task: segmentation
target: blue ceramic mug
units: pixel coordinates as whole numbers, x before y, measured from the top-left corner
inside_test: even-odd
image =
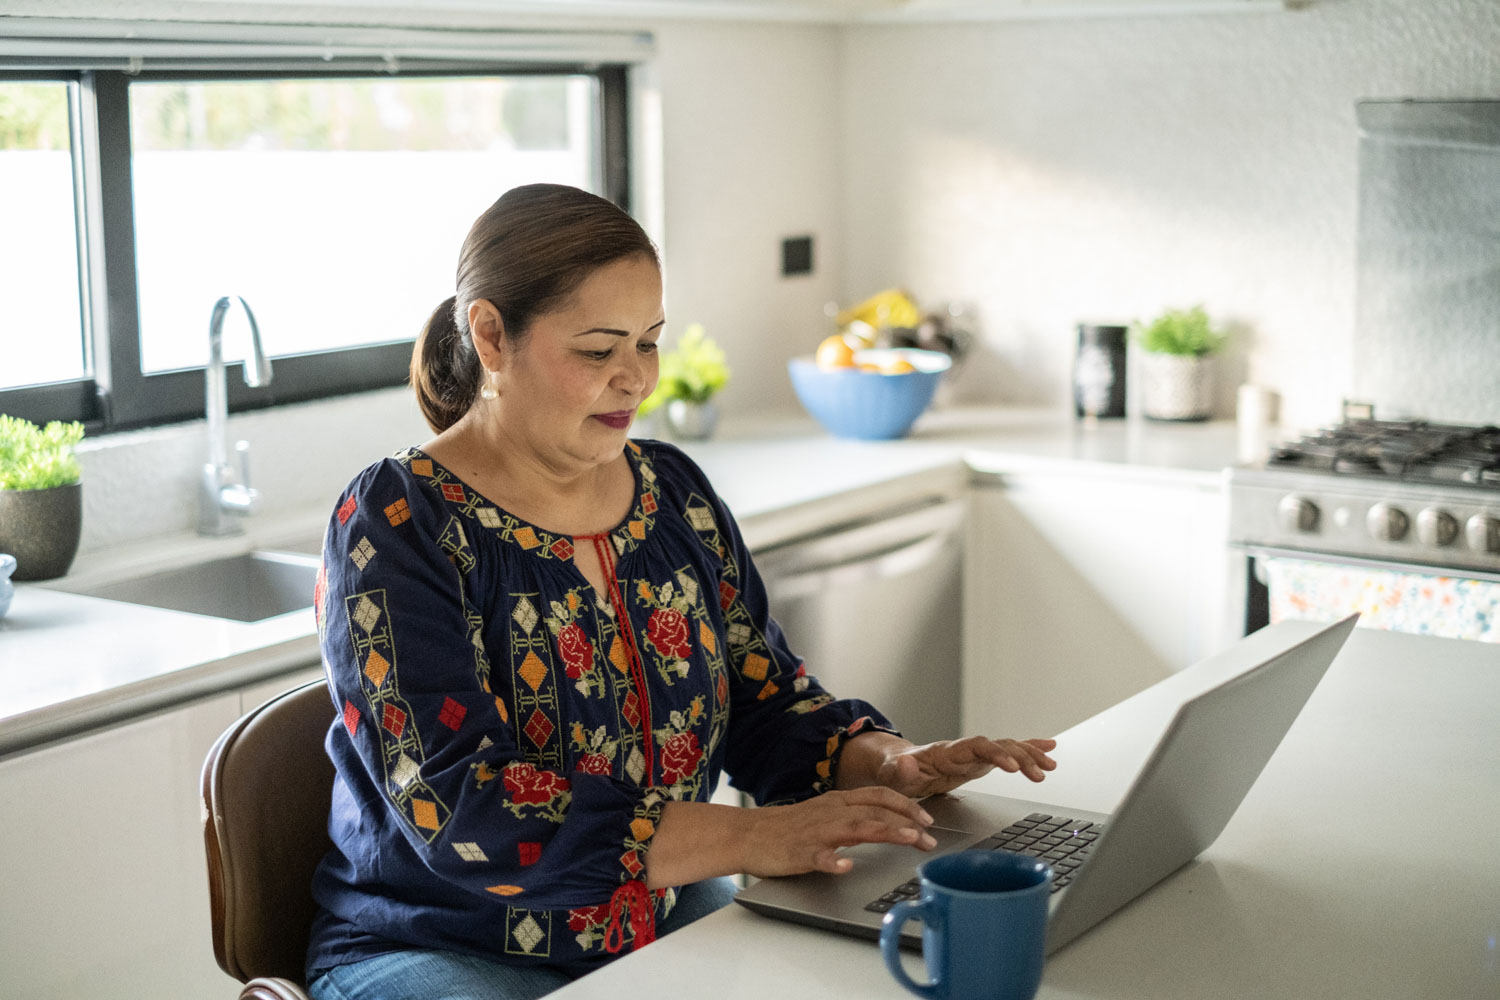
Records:
[[[1035,858],[1009,852],[988,850],[959,852],[930,860],[919,867],[920,895],[917,900],[900,902],[885,915],[880,940],[882,954],[893,977],[910,992],[930,1000],[1031,1000],[1040,986],[1044,960],[1051,868]],[[900,929],[909,918],[922,921],[923,953],[930,982],[920,984],[909,978],[899,958]]]

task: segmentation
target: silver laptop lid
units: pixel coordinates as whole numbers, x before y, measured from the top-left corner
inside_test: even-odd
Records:
[[[1049,924],[1048,951],[1056,950],[1199,855],[1218,837],[1264,768],[1353,629],[1359,616],[1352,615],[1319,631],[1283,651],[1182,703],[1113,815],[1106,831],[1077,881],[1061,894]]]

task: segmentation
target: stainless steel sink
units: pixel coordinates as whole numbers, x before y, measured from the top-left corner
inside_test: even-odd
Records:
[[[318,565],[317,557],[291,553],[257,551],[156,572],[76,591],[81,594],[122,602],[244,622],[256,622],[290,612],[311,608]]]

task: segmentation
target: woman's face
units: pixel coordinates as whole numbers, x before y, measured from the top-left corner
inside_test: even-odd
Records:
[[[507,341],[500,348],[494,382],[506,434],[515,434],[547,461],[563,466],[597,465],[620,455],[638,406],[655,387],[658,377],[657,343],[664,324],[661,275],[653,259],[640,255],[610,263],[592,273],[560,308],[537,316],[518,348]]]

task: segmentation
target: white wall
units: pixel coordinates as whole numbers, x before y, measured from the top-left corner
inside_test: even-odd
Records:
[[[1295,428],[1330,421],[1352,385],[1357,173],[1354,101],[1362,97],[1493,97],[1500,93],[1500,5],[1490,0],[1318,0],[1308,11],[929,26],[860,26],[844,34],[844,295],[850,299],[898,281],[926,300],[965,299],[977,303],[985,349],[963,373],[962,397],[1063,405],[1078,320],[1145,319],[1165,306],[1201,303],[1235,327],[1235,346],[1222,361],[1219,411],[1231,415],[1234,386],[1245,377],[1282,391],[1286,421]]]
[[[839,297],[842,254],[840,40],[837,28],[816,25],[670,24],[656,26],[663,114],[667,306],[670,328],[700,321],[726,347],[733,376],[722,402],[730,414],[798,407],[785,371],[788,356],[811,353],[824,332],[823,303]],[[792,278],[780,277],[782,238],[803,234],[814,236],[814,273]]]

